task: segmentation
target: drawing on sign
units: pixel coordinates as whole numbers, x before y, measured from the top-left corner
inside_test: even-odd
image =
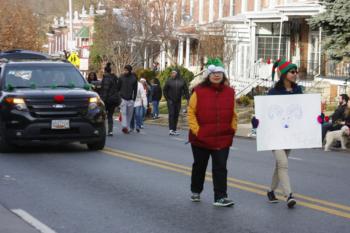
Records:
[[[284,107],[279,105],[272,105],[268,107],[268,119],[272,120],[276,120],[279,121],[279,124],[281,128],[288,129],[292,127],[296,124],[296,121],[302,119],[303,115],[302,107],[298,104],[291,104]]]

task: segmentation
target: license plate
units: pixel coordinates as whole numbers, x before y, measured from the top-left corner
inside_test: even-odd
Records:
[[[52,120],[51,125],[51,129],[68,129],[70,128],[70,124],[69,120]]]

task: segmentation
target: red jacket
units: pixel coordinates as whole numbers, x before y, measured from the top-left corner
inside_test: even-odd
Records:
[[[233,141],[234,131],[232,124],[234,113],[235,94],[233,89],[224,85],[217,86],[200,86],[194,89],[197,96],[196,113],[196,118],[199,126],[199,130],[196,136],[190,129],[189,136],[189,141],[193,144],[199,147],[215,150],[218,150],[230,147]]]

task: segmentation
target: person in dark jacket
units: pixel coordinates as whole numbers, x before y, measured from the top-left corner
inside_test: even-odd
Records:
[[[157,78],[153,78],[151,82],[151,98],[153,107],[153,111],[152,116],[153,114],[153,119],[155,119],[159,118],[159,103],[162,97],[162,91],[159,80]]]
[[[102,81],[98,80],[96,72],[91,72],[88,74],[87,81],[90,82],[88,83],[92,85],[92,89],[99,94],[100,94],[101,90],[101,82]]]
[[[194,161],[192,168],[191,183],[191,190],[192,194],[191,199],[194,203],[200,201],[200,194],[203,189],[204,180],[209,158],[212,157],[212,164],[214,191],[214,201],[213,205],[221,207],[231,206],[235,203],[227,197],[227,161],[229,153],[237,127],[237,116],[235,112],[235,93],[233,89],[225,84],[226,78],[221,61],[215,59],[215,64],[208,65],[208,72],[203,83],[195,87],[190,99],[188,108],[189,140],[191,145]]]
[[[126,134],[129,133],[130,129],[130,123],[133,115],[134,107],[134,102],[136,98],[137,94],[138,82],[136,76],[132,71],[132,66],[127,64],[124,68],[124,73],[120,78],[119,80],[117,89],[120,94],[122,100],[121,103],[120,110],[121,108],[122,118],[122,132]]]
[[[284,194],[287,198],[287,206],[292,209],[296,203],[296,201],[292,193],[288,171],[288,158],[291,150],[272,150],[276,161],[270,190],[267,193],[268,200],[272,203],[279,202],[275,195],[275,191],[280,183]],[[273,66],[272,78],[274,76],[276,67],[280,78],[273,88],[269,90],[268,95],[281,95],[298,94],[302,94],[302,90],[300,86],[296,84],[296,80],[298,72],[296,65],[288,61],[284,60],[278,60]]]
[[[167,102],[169,118],[169,135],[174,136],[180,135],[179,134],[177,130],[177,126],[179,114],[181,107],[181,101],[183,96],[185,97],[188,102],[189,98],[189,93],[187,84],[184,79],[180,76],[180,74],[178,70],[174,69],[175,70],[172,70],[170,78],[167,80],[164,86],[163,91],[164,96]]]
[[[339,104],[337,108],[331,116],[331,122],[327,123],[322,125],[322,141],[323,141],[328,131],[340,130],[343,125],[339,123],[342,122],[345,120],[345,111],[347,107],[347,104],[349,100],[349,98],[347,94],[341,94],[339,97]]]
[[[111,73],[111,63],[107,63],[105,68],[104,69],[104,73],[101,85],[101,89],[100,94],[101,98],[104,102],[106,106],[107,115],[108,123],[108,136],[113,136],[113,115],[116,107],[120,105],[121,99],[119,95],[119,93],[117,89],[118,83],[118,79],[115,75]]]

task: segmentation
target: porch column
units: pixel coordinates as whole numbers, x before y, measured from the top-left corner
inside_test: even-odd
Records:
[[[185,67],[188,68],[189,68],[190,62],[190,39],[188,36],[186,39],[186,52],[185,63]]]
[[[234,0],[230,0],[230,4],[229,15],[231,16],[235,15],[233,14],[235,13],[233,8],[234,4]]]
[[[247,1],[249,0],[242,0],[241,3],[242,4],[241,7],[241,13],[243,13],[247,11],[248,5]]]
[[[213,0],[209,0],[209,9],[208,7],[209,15],[209,22],[212,22],[213,20],[214,8],[214,4]]]
[[[166,46],[164,42],[163,42],[161,46],[160,52],[161,50],[160,59],[161,59],[160,66],[160,70],[164,70],[165,68],[166,57],[166,53],[165,46]]]
[[[256,12],[261,10],[261,0],[254,0],[254,11]]]
[[[179,65],[183,65],[183,38],[180,38],[178,42],[179,43],[178,50],[178,63]]]
[[[199,0],[199,15],[198,13],[199,17],[199,23],[202,24],[203,22],[203,0]]]
[[[193,15],[194,5],[194,0],[190,0],[190,13],[189,11],[191,18],[192,19],[193,19]]]
[[[184,21],[183,22],[183,17],[185,14],[185,12],[186,0],[182,0],[181,7],[181,25],[183,25]]]
[[[219,17],[218,15],[219,19],[223,17],[223,0],[219,0],[219,7],[218,5],[219,9]]]
[[[145,70],[148,66],[148,61],[147,63],[148,59],[148,53],[147,48],[148,50],[147,46],[145,46],[144,53],[144,68]]]
[[[167,65],[170,66],[172,62],[173,52],[171,48],[171,41],[168,41],[167,46],[167,57],[166,62],[167,60]]]
[[[250,41],[250,52],[249,61],[251,69],[250,69],[252,74],[254,75],[253,77],[255,78],[255,70],[254,70],[256,54],[255,55],[256,51],[256,25],[257,27],[256,23],[252,22],[251,25],[250,34],[251,32]]]

